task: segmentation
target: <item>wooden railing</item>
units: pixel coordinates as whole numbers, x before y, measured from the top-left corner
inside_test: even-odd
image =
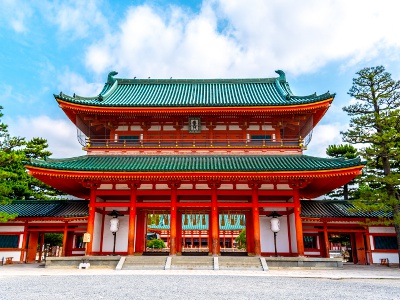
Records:
[[[252,140],[244,139],[227,139],[223,140],[219,139],[205,139],[199,140],[177,139],[161,139],[153,140],[155,139],[131,140],[95,139],[88,139],[86,141],[86,147],[89,148],[142,148],[142,147],[149,148],[169,148],[178,147],[182,148],[205,147],[207,148],[212,147],[218,147],[222,148],[231,147],[274,147],[272,148],[281,147],[303,147],[303,141],[301,138],[297,139],[285,139],[277,141],[266,139],[256,139]]]

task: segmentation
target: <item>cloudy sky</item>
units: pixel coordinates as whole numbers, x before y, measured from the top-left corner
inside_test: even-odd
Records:
[[[46,138],[54,157],[71,157],[85,154],[77,141],[75,128],[57,105],[52,94],[61,92],[93,97],[99,93],[110,71],[117,70],[121,78],[233,78],[276,77],[275,70],[283,69],[294,93],[304,95],[329,91],[337,94],[334,102],[326,116],[315,129],[307,155],[324,156],[327,145],[341,143],[340,131],[347,129],[349,118],[341,109],[352,100],[347,94],[356,72],[365,67],[383,65],[397,81],[400,76],[400,34],[399,1],[379,0],[314,0],[211,0],[197,1],[193,0],[67,1],[0,0],[0,105],[4,107],[2,121],[7,124],[12,134],[29,138],[37,136]]]

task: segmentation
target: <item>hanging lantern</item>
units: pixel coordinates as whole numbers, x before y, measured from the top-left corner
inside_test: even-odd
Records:
[[[187,227],[188,223],[188,217],[185,213],[184,218],[184,225],[186,225]]]
[[[192,215],[192,223],[193,225],[197,225],[197,222],[196,215]]]
[[[206,224],[206,215],[203,215],[202,218],[202,225],[205,226]]]
[[[244,215],[241,215],[240,218],[240,225],[243,226],[245,225],[245,220]]]
[[[164,225],[168,226],[169,225],[169,221],[168,214],[165,214],[164,217]]]

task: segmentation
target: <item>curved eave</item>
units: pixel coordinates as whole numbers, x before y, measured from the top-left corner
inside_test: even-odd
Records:
[[[114,181],[118,180],[123,181],[137,180],[150,181],[181,180],[265,180],[269,181],[274,180],[281,180],[285,181],[294,180],[305,180],[306,186],[300,190],[301,197],[312,198],[322,195],[348,182],[360,174],[363,165],[359,165],[351,167],[338,169],[320,170],[288,171],[231,171],[227,172],[209,171],[197,171],[137,172],[93,171],[79,171],[59,170],[30,166],[26,166],[30,174],[46,183],[66,192],[83,198],[88,196],[88,190],[82,186],[81,182],[85,180],[103,181]]]
[[[60,107],[65,111],[72,111],[75,113],[94,114],[105,115],[153,115],[162,114],[181,115],[196,114],[203,115],[212,114],[225,115],[234,113],[237,114],[258,114],[262,113],[277,114],[309,112],[321,109],[327,110],[333,100],[333,97],[315,102],[311,103],[287,105],[265,106],[225,106],[203,107],[175,107],[171,106],[161,107],[105,107],[85,105],[72,103],[56,97],[56,99]]]

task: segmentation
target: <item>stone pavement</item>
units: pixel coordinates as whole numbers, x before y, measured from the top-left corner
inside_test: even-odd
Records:
[[[265,272],[261,271],[226,271],[218,270],[219,271],[210,270],[118,270],[103,268],[76,269],[72,268],[44,268],[43,265],[35,263],[36,264],[16,264],[0,266],[0,277],[13,276],[42,276],[61,275],[65,276],[72,275],[122,275],[126,274],[133,275],[199,275],[222,276],[226,275],[233,276],[259,276],[276,277],[311,278],[348,279],[400,279],[400,269],[394,265],[390,267],[379,265],[363,265],[345,264],[342,269],[271,269]]]

